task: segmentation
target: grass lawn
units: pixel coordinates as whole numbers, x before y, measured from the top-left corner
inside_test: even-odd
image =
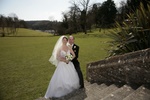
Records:
[[[33,100],[44,96],[51,77],[55,69],[55,67],[49,63],[48,59],[50,58],[53,48],[59,36],[55,36],[48,34],[30,30],[24,29],[20,29],[18,32],[17,37],[0,37],[0,100]],[[85,34],[81,33],[74,35],[76,39],[75,38],[76,45],[77,43],[80,47],[79,59],[81,67],[84,77],[85,79],[86,71],[86,65],[91,62],[96,61],[103,59],[107,56],[108,43],[107,43],[110,39],[105,35],[103,31],[102,32],[94,31],[93,33],[89,33],[85,35]],[[32,37],[27,37],[27,36],[31,36]],[[26,37],[21,37],[24,36]]]

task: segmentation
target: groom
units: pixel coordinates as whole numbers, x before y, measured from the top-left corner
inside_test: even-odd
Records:
[[[72,49],[74,52],[76,56],[72,61],[78,74],[79,78],[80,88],[84,88],[84,82],[82,73],[80,68],[80,64],[78,60],[79,46],[75,44],[74,43],[74,39],[76,39],[72,36],[69,36],[69,43],[72,47]]]

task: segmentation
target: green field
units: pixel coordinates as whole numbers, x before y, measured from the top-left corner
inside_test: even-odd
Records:
[[[40,32],[24,29],[19,29],[16,37],[12,36],[8,37],[0,37],[0,100],[33,100],[44,96],[51,77],[55,69],[55,68],[48,60],[50,57],[54,46],[59,36],[54,36],[47,33]],[[80,47],[79,59],[81,67],[85,79],[86,73],[86,65],[91,62],[96,61],[103,59],[107,56],[108,43],[106,43],[110,40],[104,33],[104,31],[98,32],[96,29],[94,32],[86,34],[80,33],[74,35],[76,39],[75,38],[76,45],[77,43]]]

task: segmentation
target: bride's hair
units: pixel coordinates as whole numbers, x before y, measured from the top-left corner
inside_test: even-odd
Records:
[[[68,42],[68,39],[65,35],[62,40],[65,38]]]
[[[57,57],[57,51],[59,50],[63,43],[62,41],[65,37],[67,40],[68,42],[68,40],[67,36],[64,36],[64,35],[60,37],[57,41],[55,45],[51,56],[49,60],[53,65],[57,66],[58,62],[56,55]]]

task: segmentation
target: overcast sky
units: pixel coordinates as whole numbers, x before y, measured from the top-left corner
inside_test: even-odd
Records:
[[[68,10],[71,5],[72,4],[68,1],[72,1],[70,0],[0,0],[0,14],[5,15],[3,16],[8,16],[12,14],[10,13],[14,13],[19,17],[17,18],[22,19],[26,21],[29,20],[56,20],[61,21],[62,19],[62,12],[64,12]],[[97,3],[95,2],[101,3],[107,0],[90,0],[90,3]],[[114,0],[114,2],[117,4],[115,5],[119,5],[121,0]]]

